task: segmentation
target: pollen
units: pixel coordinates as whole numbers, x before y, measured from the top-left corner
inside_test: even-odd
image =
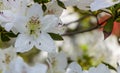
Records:
[[[10,55],[6,54],[5,55],[5,60],[2,61],[2,63],[4,63],[9,64],[10,62]]]
[[[28,22],[27,26],[26,26],[29,30],[30,35],[31,34],[36,34],[39,30],[40,32],[40,29],[41,27],[39,18],[37,17],[32,16]]]

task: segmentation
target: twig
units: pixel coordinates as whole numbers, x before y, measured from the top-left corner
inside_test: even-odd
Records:
[[[91,31],[100,27],[98,24],[97,26],[90,28],[86,30],[77,31],[68,33],[62,34],[62,36],[71,36],[79,33],[83,33],[86,32]]]

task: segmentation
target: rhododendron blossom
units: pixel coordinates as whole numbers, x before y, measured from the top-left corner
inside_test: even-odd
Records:
[[[59,18],[53,15],[47,15],[43,16],[43,12],[41,6],[38,4],[36,3],[34,4],[28,8],[28,10],[26,12],[26,16],[23,17],[25,18],[24,21],[20,21],[23,23],[23,27],[22,25],[15,26],[17,27],[17,29],[21,30],[21,28],[24,28],[24,31],[21,32],[20,30],[20,33],[17,38],[15,44],[16,49],[17,47],[17,52],[24,52],[28,51],[34,47],[34,46],[39,49],[45,51],[50,52],[54,52],[56,50],[56,46],[55,46],[54,42],[48,33],[56,32],[56,30],[54,31],[55,28],[59,26],[59,24],[62,24],[58,22],[60,22]]]

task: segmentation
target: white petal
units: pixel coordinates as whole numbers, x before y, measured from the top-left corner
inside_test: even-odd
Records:
[[[10,31],[14,25],[14,23],[8,23],[6,24],[5,25],[5,29],[6,31]]]
[[[89,69],[89,73],[111,73],[108,67],[103,64],[98,65],[95,69],[95,67],[93,67]]]
[[[89,73],[96,73],[97,71],[98,70],[94,67],[92,67],[89,69]]]
[[[48,14],[56,14],[54,15],[60,16],[62,13],[63,12],[63,8],[60,7],[57,3],[57,1],[55,1],[47,3],[46,7],[47,5],[47,9],[45,13]]]
[[[118,66],[117,71],[117,73],[120,73],[120,66]]]
[[[58,60],[57,65],[58,69],[65,69],[67,65],[67,59],[66,55],[62,52],[60,52],[56,57],[57,62]]]
[[[74,62],[72,62],[68,67],[66,73],[82,73],[82,69],[80,65],[78,63]]]
[[[91,3],[90,7],[92,11],[96,11],[97,10],[109,7],[120,2],[119,0],[117,1],[112,2],[114,1],[112,0],[96,0],[92,3]]]
[[[32,37],[29,36],[24,34],[19,34],[16,40],[15,45],[15,46],[17,50],[17,52],[25,52],[30,50],[30,48],[31,50],[34,44],[33,43]]]
[[[47,71],[47,66],[43,64],[37,64],[34,66],[29,68],[27,72],[28,73],[46,73]]]
[[[10,64],[10,71],[9,69],[8,73],[18,73],[27,72],[28,65],[27,65],[21,57],[18,57],[14,59]]]
[[[84,73],[89,73],[89,72],[85,70],[86,71],[81,72]]]
[[[7,10],[3,10],[0,14],[0,21],[4,22],[8,22],[12,20],[14,16],[14,15],[11,11]]]
[[[42,18],[43,16],[43,12],[40,4],[34,3],[36,4],[34,4],[28,9],[27,16],[29,18],[33,16]]]
[[[38,38],[37,40],[36,38],[35,44],[36,48],[37,48],[44,51],[51,52],[55,52],[56,48],[55,44],[52,38],[46,33],[41,33],[39,37]]]
[[[59,18],[54,15],[46,15],[41,21],[42,27],[41,25],[41,29],[42,31],[51,32],[55,32],[57,31],[53,29],[56,29],[58,27],[59,23],[61,23]]]
[[[25,27],[27,23],[27,18],[23,17],[25,16],[16,15],[14,25],[15,23],[14,27],[17,31],[18,32],[23,33],[28,29]]]
[[[101,64],[97,66],[97,73],[110,73],[110,71],[108,67],[103,64]]]
[[[61,70],[64,71],[65,71],[65,69],[67,66],[67,58],[64,52],[59,52],[61,53],[50,53],[48,54],[49,58],[49,60],[53,68],[57,71]]]

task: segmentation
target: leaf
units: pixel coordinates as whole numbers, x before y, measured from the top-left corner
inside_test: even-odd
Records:
[[[49,33],[49,34],[53,40],[63,40],[63,38],[58,34],[53,33]]]
[[[48,9],[47,8],[45,4],[42,4],[42,9],[44,12]]]
[[[57,4],[61,7],[65,9],[66,9],[66,8],[63,2],[59,0],[57,0]]]
[[[120,22],[120,17],[117,17],[119,18],[115,18],[117,19],[114,21],[119,22]]]
[[[35,0],[33,1],[41,4],[42,3],[46,3],[50,1],[51,0]]]
[[[113,28],[114,19],[112,18],[108,20],[107,21],[107,22],[104,27],[103,30],[104,35],[104,39],[105,39],[111,35]]]
[[[10,38],[4,34],[2,32],[1,35],[1,40],[4,42],[10,41]]]
[[[117,71],[116,68],[115,68],[111,65],[105,62],[101,62],[104,64],[108,66],[108,68],[113,70]]]
[[[10,37],[14,37],[13,38],[18,36],[16,35],[12,32],[7,32],[6,35]]]

